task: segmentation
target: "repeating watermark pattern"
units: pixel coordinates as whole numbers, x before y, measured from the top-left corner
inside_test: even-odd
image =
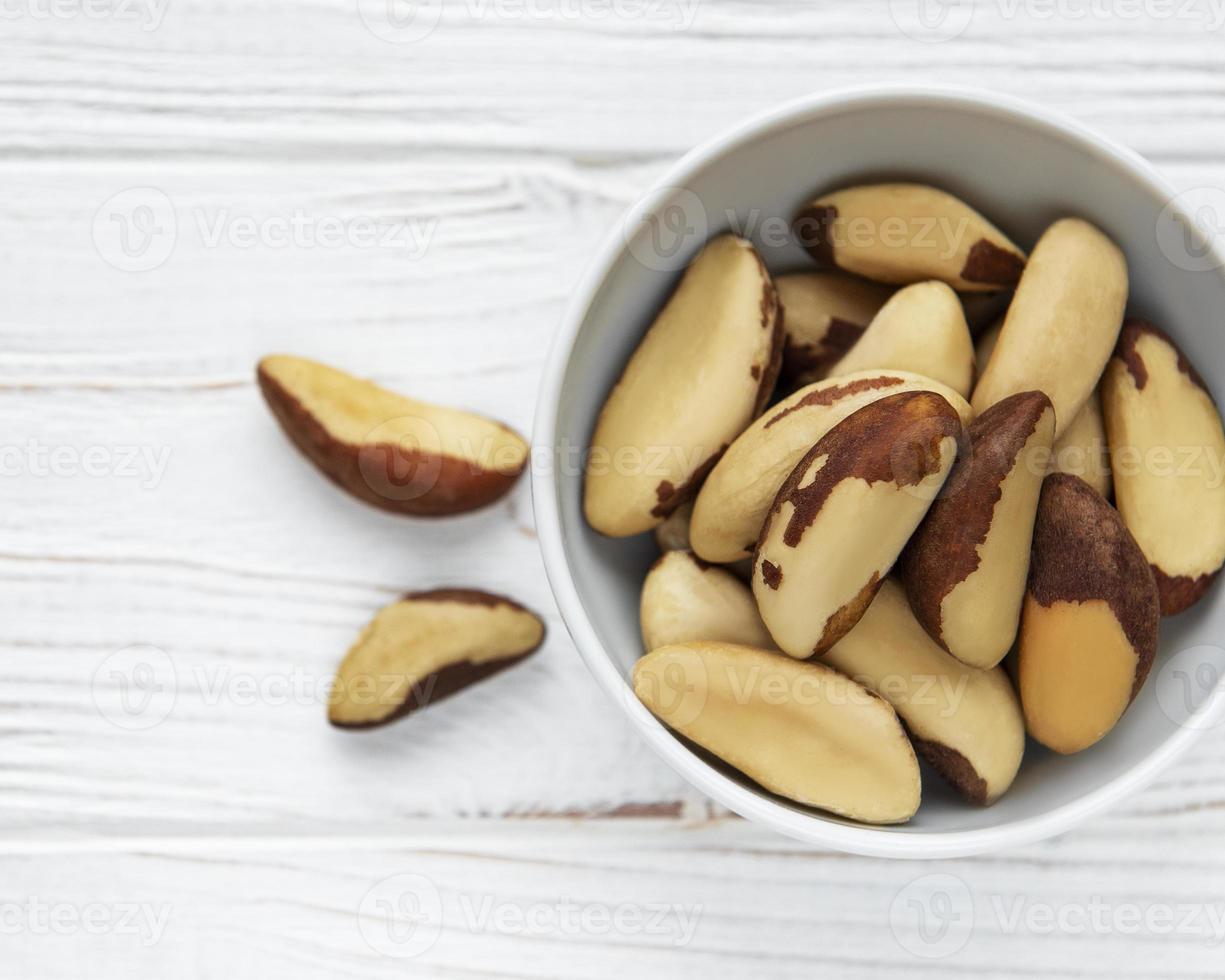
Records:
[[[130,24],[145,32],[153,32],[160,28],[169,7],[169,0],[0,0],[0,20],[15,21],[27,19],[35,21],[82,21]]]
[[[1054,22],[1143,22],[1147,23],[1182,22],[1196,25],[1205,31],[1216,32],[1225,27],[1225,0],[889,0],[890,15],[897,28],[908,37],[926,43],[941,43],[965,35],[978,16],[990,15],[1008,23],[1024,20],[1040,24]]]
[[[145,490],[156,489],[165,477],[172,454],[172,447],[130,444],[75,446],[46,444],[32,437],[21,444],[0,444],[0,477],[11,477],[70,479],[78,478],[132,480]]]
[[[12,937],[21,935],[63,937],[75,935],[134,937],[142,947],[153,947],[161,941],[174,908],[167,904],[120,902],[113,903],[97,902],[79,903],[47,900],[34,896],[14,901],[0,900],[0,936]]]
[[[1224,712],[1215,710],[1225,698],[1225,649],[1218,646],[1206,644],[1191,647],[1178,652],[1161,665],[1152,684],[1158,704],[1164,714],[1177,726],[1197,730],[1213,729],[1225,724]]]
[[[1081,901],[1047,902],[1021,894],[991,893],[976,899],[963,879],[951,874],[940,873],[921,876],[900,889],[891,903],[889,917],[894,937],[904,950],[924,960],[952,957],[967,947],[977,930],[1008,935],[1136,935],[1197,937],[1213,948],[1225,941],[1225,904],[1110,901],[1094,894]]]
[[[696,18],[702,0],[448,0],[447,8],[468,23],[494,22],[511,23],[528,20],[596,24],[611,22],[644,23],[676,32],[690,30]],[[443,21],[444,0],[356,0],[358,13],[365,27],[380,40],[395,44],[413,44],[429,38]]]
[[[154,187],[133,187],[120,192],[103,203],[94,215],[92,231],[95,248],[103,260],[117,269],[128,272],[148,272],[160,267],[168,260],[174,251],[178,235],[178,220],[174,204],[166,193]]]
[[[164,650],[150,645],[133,645],[114,652],[104,659],[95,670],[91,685],[92,699],[99,714],[114,726],[129,731],[149,730],[162,723],[173,712],[178,696],[178,679],[174,662]]]
[[[420,874],[401,873],[390,876],[377,883],[365,893],[359,904],[357,918],[360,934],[373,951],[392,958],[413,958],[424,954],[436,943],[443,929],[442,902],[440,892],[430,879]]]
[[[445,928],[471,935],[484,934],[578,939],[641,938],[672,947],[685,947],[693,941],[704,909],[700,904],[649,902],[580,902],[563,895],[554,900],[532,901],[503,898],[491,893],[460,893],[445,905],[439,888],[425,875],[401,872],[383,879],[366,892],[359,904],[357,917],[360,934],[371,949],[386,956],[405,959],[422,956],[434,946]]]
[[[422,258],[430,248],[440,221],[433,215],[413,215],[395,218],[314,213],[300,208],[281,214],[245,214],[226,208],[209,209],[198,207],[187,209],[187,221],[181,224],[176,204],[164,191],[153,187],[136,187],[120,192],[103,203],[94,216],[92,231],[95,247],[100,257],[114,268],[128,272],[149,272],[162,266],[171,258],[181,238],[190,231],[198,247],[209,250],[225,247],[243,250],[336,249],[382,249],[396,251],[412,261]]]
[[[960,952],[970,940],[975,925],[975,910],[973,896],[964,881],[954,875],[938,873],[916,878],[899,891],[892,901],[889,912],[890,927],[896,940],[902,948],[913,955],[926,959],[945,958]]]
[[[1156,225],[1156,238],[1162,253],[1171,264],[1180,269],[1192,272],[1210,271],[1220,268],[1225,261],[1222,257],[1222,248],[1225,244],[1225,189],[1213,186],[1202,186],[1183,191],[1170,200],[1159,214]]]
[[[711,689],[719,691],[720,704],[810,707],[817,706],[871,705],[882,697],[896,707],[930,708],[930,718],[952,718],[960,711],[969,682],[969,675],[955,676],[919,672],[882,674],[878,676],[850,675],[855,684],[830,685],[822,674],[768,669],[755,665],[745,670],[732,665],[710,662],[696,650],[674,652],[659,672],[646,672],[636,677],[635,687],[625,686],[623,695],[632,702],[642,699],[653,705],[655,712],[673,728],[683,728],[698,720],[707,707]]]

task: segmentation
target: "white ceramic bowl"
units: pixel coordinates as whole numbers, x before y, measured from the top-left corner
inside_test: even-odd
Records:
[[[534,507],[546,569],[566,624],[592,674],[662,757],[701,790],[741,815],[803,840],[867,855],[924,858],[963,855],[1037,840],[1066,830],[1144,784],[1176,757],[1201,732],[1225,719],[1225,691],[1214,681],[1225,673],[1225,605],[1219,587],[1191,611],[1163,624],[1161,651],[1147,686],[1116,729],[1096,747],[1073,757],[1059,757],[1030,742],[1022,770],[1010,793],[989,809],[959,803],[934,774],[924,770],[924,804],[910,824],[894,828],[867,827],[789,803],[693,754],[635,700],[626,681],[641,648],[637,605],[642,579],[656,552],[650,534],[627,540],[604,539],[586,526],[581,513],[581,454],[606,394],[684,266],[708,236],[730,228],[754,240],[773,272],[811,267],[785,231],[788,221],[812,192],[852,181],[893,177],[927,181],[961,195],[1026,248],[1059,215],[1079,214],[1103,228],[1127,253],[1132,283],[1131,311],[1153,318],[1175,337],[1218,394],[1225,394],[1225,340],[1220,319],[1225,303],[1224,258],[1191,233],[1172,191],[1142,158],[1070,120],[994,94],[947,88],[890,87],[842,91],[801,99],[747,122],[688,154],[649,192],[604,243],[562,323],[542,381],[535,427]]]

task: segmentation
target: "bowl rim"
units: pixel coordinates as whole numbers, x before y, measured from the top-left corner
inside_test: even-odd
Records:
[[[1097,789],[1042,814],[975,830],[892,832],[887,828],[850,824],[822,813],[797,811],[720,773],[685,747],[629,693],[631,689],[598,638],[575,586],[564,542],[554,466],[532,466],[532,497],[538,538],[546,573],[564,622],[580,654],[599,686],[616,702],[655,751],[689,783],[734,812],[792,838],[864,856],[915,859],[961,857],[1034,842],[1062,833],[1143,787],[1225,715],[1225,689],[1218,687],[1187,721],[1129,770]],[[795,98],[744,120],[696,146],[666,170],[608,232],[576,286],[550,348],[541,379],[533,429],[534,459],[553,459],[561,392],[576,338],[607,273],[627,247],[624,230],[662,205],[674,188],[685,186],[695,172],[715,159],[773,131],[851,109],[906,106],[964,109],[1047,128],[1107,164],[1125,169],[1157,198],[1173,204],[1177,193],[1149,162],[1132,150],[1071,117],[1015,97],[969,86],[885,83],[832,89]],[[1225,259],[1217,241],[1208,243],[1222,266]]]

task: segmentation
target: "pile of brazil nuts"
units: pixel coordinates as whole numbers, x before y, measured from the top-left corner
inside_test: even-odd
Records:
[[[644,653],[632,672],[634,693],[662,723],[775,795],[869,824],[905,823],[920,807],[920,757],[968,802],[988,806],[1006,792],[1020,769],[1027,735],[1058,754],[1086,750],[1111,732],[1143,686],[1156,654],[1159,621],[1200,601],[1225,562],[1225,434],[1217,407],[1201,376],[1168,334],[1148,321],[1127,316],[1128,271],[1123,252],[1098,227],[1072,216],[1050,225],[1028,255],[971,206],[934,187],[897,183],[853,186],[818,196],[796,216],[792,232],[819,268],[773,277],[750,242],[726,233],[700,250],[625,366],[595,425],[584,487],[584,516],[595,531],[617,538],[653,531],[662,555],[645,577],[640,604]],[[641,460],[636,467],[594,466],[596,460]]]
[[[529,457],[528,443],[510,428],[476,414],[410,399],[337,369],[300,357],[274,354],[258,362],[257,380],[265,399],[290,441],[329,479],[356,498],[394,514],[418,517],[442,517],[465,513],[500,500],[521,476]],[[381,726],[447,697],[524,659],[542,645],[546,630],[539,616],[506,597],[470,588],[445,588],[410,593],[381,609],[359,635],[339,667],[328,697],[328,720],[338,728],[361,729]]]

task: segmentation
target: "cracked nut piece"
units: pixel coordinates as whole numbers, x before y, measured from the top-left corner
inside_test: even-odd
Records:
[[[1152,566],[1161,597],[1163,615],[1174,615],[1199,601],[1218,574],[1225,560],[1225,436],[1219,411],[1201,376],[1169,337],[1146,320],[1128,320],[1103,379],[1103,408],[1114,467],[1117,506],[1126,524]]]
[[[1116,725],[1145,682],[1155,656],[1160,610],[1157,588],[1147,560],[1115,509],[1085,482],[1067,474],[1050,474],[1044,481],[1035,528],[1028,586],[1024,603],[1017,660],[1018,683],[1028,734],[1047,747],[1062,754],[1076,753],[1096,743]]]
[[[822,268],[838,268],[879,282],[903,285],[936,278],[962,292],[994,292],[1016,284],[1026,263],[1024,253],[982,215],[954,196],[930,186],[902,183],[853,186],[820,196],[799,213],[793,229],[797,239]]]
[[[752,587],[763,620],[779,648],[796,659],[822,655],[855,625],[942,487],[952,467],[964,435],[960,417],[944,398],[932,392],[918,391],[889,396],[864,407],[829,431],[804,457],[780,489],[761,532],[754,558]]]
[[[534,613],[504,597],[469,589],[441,589],[410,594],[383,608],[363,630],[338,669],[329,705],[329,722],[341,728],[365,728],[383,725],[445,698],[528,657],[544,640],[545,625]]]
[[[716,641],[771,648],[773,643],[761,619],[750,589],[731,572],[704,562],[687,551],[669,551],[653,565],[644,582],[640,604],[640,618],[645,651],[649,651],[668,644],[692,641]]]
[[[1067,473],[1082,478],[1106,499],[1110,498],[1113,486],[1111,472],[1108,442],[1106,434],[1099,387],[1094,391],[1053,446],[1051,471]]]
[[[892,706],[843,675],[820,664],[798,662],[774,652],[723,643],[695,642],[665,646],[646,655],[633,668],[633,689],[638,698],[661,722],[773,793],[793,801],[867,823],[893,824],[906,822],[918,809],[921,791],[918,761]]]
[[[1019,769],[1024,752],[1025,726],[1018,699],[1003,668],[980,670],[967,666],[938,647],[913,616],[902,587],[888,578],[858,624],[824,656],[823,661],[891,702],[907,729],[916,751],[968,801],[989,806],[1009,788]]]
[[[1057,438],[1064,433],[1097,385],[1120,331],[1128,293],[1128,271],[1122,251],[1099,230],[1083,220],[1070,218],[1057,221],[1043,235],[1035,247],[1007,313],[992,355],[973,393],[971,403],[977,415],[1007,396],[1026,390],[1041,390],[1047,394],[1056,410]]]
[[[805,454],[834,426],[863,407],[887,396],[908,391],[932,391],[942,396],[968,422],[971,416],[968,403],[953,390],[931,379],[903,371],[865,371],[816,383],[800,390],[770,408],[732,444],[705,481],[695,503],[690,532],[693,550],[703,559],[724,564],[750,557],[777,492]]]
[[[892,293],[892,289],[859,277],[834,271],[788,274],[777,278],[778,295],[784,311],[784,338],[782,377],[790,385],[798,387],[824,378],[829,370],[857,341]]]
[[[942,282],[927,281],[900,289],[882,308],[859,340],[828,372],[831,377],[872,369],[883,370],[892,369],[908,371],[929,377],[950,387],[964,397],[969,396],[974,374],[974,343],[965,320],[962,304],[954,291]]]
[[[726,234],[709,243],[692,262],[672,296],[645,335],[605,403],[594,431],[586,470],[584,508],[588,523],[601,534],[621,538],[651,530],[691,497],[717,458],[759,413],[773,390],[781,356],[781,315],[775,289],[767,270],[749,242]]]
[[[260,361],[256,375],[264,398],[289,438],[328,478],[357,498],[387,511],[416,516],[443,516],[469,511],[493,503],[511,488],[526,466],[530,447],[509,427],[475,414],[408,399],[370,382],[308,359],[276,354]]]
[[[939,498],[932,506],[899,562],[900,575],[918,621],[941,646],[963,663],[983,670],[997,665],[1011,649],[1016,638],[1027,577],[1031,542],[1039,495],[1047,467],[1055,424],[1054,411],[1048,398],[1042,392],[1024,392],[992,406],[969,425],[969,450],[959,458]]]

